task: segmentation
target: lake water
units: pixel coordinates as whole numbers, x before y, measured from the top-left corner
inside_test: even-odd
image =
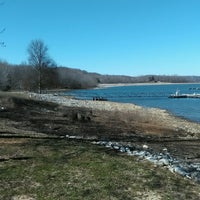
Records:
[[[78,90],[74,90],[66,93],[67,95],[71,95],[79,99],[83,99],[92,100],[96,96],[100,96],[108,99],[109,101],[127,103],[131,103],[139,105],[146,107],[151,107],[165,109],[174,114],[188,119],[193,121],[200,122],[200,98],[180,98],[178,99],[168,98],[169,95],[175,93],[177,89],[182,93],[192,94],[195,93],[200,93],[200,84],[171,84],[159,85],[145,85],[123,86],[118,87],[100,88],[96,89]]]

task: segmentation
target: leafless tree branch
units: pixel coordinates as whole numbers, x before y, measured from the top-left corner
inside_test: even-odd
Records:
[[[5,43],[4,42],[0,42],[0,46],[2,47],[6,47]]]
[[[0,42],[0,47],[6,47],[5,43],[1,41]],[[3,28],[4,29],[0,30],[0,34],[1,34],[7,29]],[[5,3],[3,0],[1,3],[0,1],[0,6],[4,5]]]
[[[1,35],[6,29],[4,27],[0,32]]]

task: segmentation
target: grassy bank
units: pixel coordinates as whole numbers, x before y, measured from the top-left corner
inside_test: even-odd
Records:
[[[200,188],[199,186],[172,173],[165,169],[154,166],[148,162],[144,161],[138,161],[136,157],[127,156],[86,142],[80,142],[66,140],[44,139],[16,139],[0,138],[0,149],[0,199],[42,199],[57,199],[61,200],[88,199],[140,199],[192,199],[200,199]]]

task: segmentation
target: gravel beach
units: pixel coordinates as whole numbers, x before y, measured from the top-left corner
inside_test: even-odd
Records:
[[[154,108],[144,108],[140,106],[128,103],[120,103],[105,101],[78,100],[63,96],[52,94],[36,94],[30,93],[29,96],[31,98],[36,98],[34,99],[50,102],[56,103],[64,106],[73,107],[88,108],[88,109],[104,111],[121,112],[126,118],[126,115],[130,116],[130,115],[134,116],[136,121],[138,120],[142,122],[146,121],[146,123],[151,123],[151,125],[157,125],[164,128],[174,131],[182,132],[183,133],[183,137],[194,138],[199,138],[200,136],[200,124],[183,119],[175,116],[165,110]]]

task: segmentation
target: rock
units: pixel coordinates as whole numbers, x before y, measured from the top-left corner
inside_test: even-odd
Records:
[[[170,162],[169,161],[169,160],[165,158],[161,158],[163,159],[158,160],[157,164],[160,165],[164,166],[168,166]]]
[[[93,144],[103,145],[104,146],[108,148],[113,148],[111,149],[117,150],[123,153],[128,153],[126,154],[131,155],[138,156],[140,160],[141,159],[145,159],[156,165],[163,166],[167,167],[171,172],[176,173],[180,175],[194,180],[199,183],[200,183],[200,164],[195,164],[183,163],[180,161],[174,158],[168,153],[166,149],[163,149],[165,153],[156,153],[152,151],[148,151],[144,149],[144,145],[142,146],[143,148],[141,148],[134,146],[124,146],[118,143],[111,142],[105,141],[100,141],[98,142],[93,142]]]
[[[194,179],[195,182],[200,183],[200,171],[195,171],[197,172],[194,172],[191,174],[191,178]]]
[[[0,108],[0,112],[2,112],[6,111],[6,107],[2,106]]]
[[[79,122],[80,121],[84,118],[83,117],[80,113],[76,113],[76,118]]]
[[[187,176],[190,174],[186,172],[183,167],[179,166],[174,166],[174,172],[175,172],[183,176]]]
[[[119,146],[114,144],[112,147],[113,149],[118,150],[121,148]]]
[[[34,200],[36,199],[27,195],[16,195],[18,196],[14,196],[10,199],[13,200]]]
[[[141,147],[144,149],[148,149],[149,148],[148,145],[145,144]]]
[[[111,148],[113,144],[111,143],[113,142],[107,142],[107,145],[106,143],[105,147],[110,148]]]
[[[121,152],[125,153],[126,152],[126,148],[122,146],[121,146],[119,150]]]
[[[162,150],[164,153],[168,152],[168,149],[167,148],[163,148]]]
[[[83,112],[79,112],[75,113],[74,120],[78,121],[87,122],[91,121],[92,117],[92,112],[88,112],[82,111]]]

